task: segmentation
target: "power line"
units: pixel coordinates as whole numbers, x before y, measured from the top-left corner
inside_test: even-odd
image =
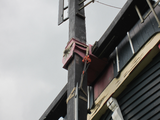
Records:
[[[97,1],[96,0],[97,3],[110,7],[118,9],[122,9],[121,8],[114,6],[110,5]]]

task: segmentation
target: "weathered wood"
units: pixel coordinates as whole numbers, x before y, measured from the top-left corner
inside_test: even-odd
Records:
[[[82,42],[82,43],[86,43],[86,34],[85,19],[84,10],[79,11],[79,9],[82,5],[83,7],[83,4],[79,5],[80,1],[81,0],[69,0],[69,40],[71,40],[73,38]]]
[[[81,57],[80,57],[76,54],[75,53],[73,61],[71,63],[68,68],[68,91],[67,93],[69,97],[69,95],[75,86],[76,86],[77,82],[80,83],[81,74],[83,70],[83,65]],[[79,99],[79,105],[78,103],[79,109],[78,113],[79,119],[77,120],[86,120],[87,112],[87,102],[83,100]],[[67,120],[74,120],[75,118],[75,104],[74,100],[75,101],[74,97],[70,99],[67,105]],[[86,85],[87,87],[86,75],[83,82],[83,88],[86,92],[87,91],[86,88],[87,88]],[[86,98],[86,96],[84,96],[82,92],[79,89],[79,97],[80,95],[85,97]]]
[[[79,8],[84,5],[83,4],[79,5],[80,0],[69,0],[69,40],[74,39],[75,39],[83,43],[86,43],[86,32],[85,23],[84,10],[79,11]],[[67,97],[75,87],[78,81],[78,85],[80,85],[81,75],[83,70],[83,66],[84,66],[82,62],[82,58],[76,54],[73,55],[73,59],[71,62],[68,66],[68,84]],[[79,99],[78,102],[78,120],[86,120],[87,116],[87,102],[81,99]],[[74,97],[68,101],[67,108],[67,120],[75,120],[75,101]],[[86,93],[87,89],[87,76],[85,75],[83,83],[83,88]],[[78,93],[79,95],[80,96],[87,97],[82,93],[80,89]]]

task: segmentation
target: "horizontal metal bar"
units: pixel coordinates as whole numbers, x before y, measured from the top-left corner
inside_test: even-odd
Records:
[[[95,1],[93,0],[92,0],[86,4],[79,9],[79,11],[86,7],[87,6],[91,3]]]
[[[63,22],[69,19],[69,17],[68,17],[64,19],[63,18]]]
[[[67,6],[63,8],[65,9],[63,10],[65,10],[69,7]]]
[[[83,0],[78,4],[80,5],[86,1],[87,0]]]

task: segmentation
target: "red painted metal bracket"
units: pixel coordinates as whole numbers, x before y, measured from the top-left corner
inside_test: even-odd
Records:
[[[87,81],[88,85],[91,85],[96,79],[102,71],[106,66],[107,62],[107,59],[100,59],[94,55],[92,53],[91,47],[93,46],[89,45],[89,54],[91,61],[90,65],[87,71],[87,78],[88,76]]]
[[[86,54],[86,50],[88,46],[89,48],[89,57],[91,60],[89,67],[87,71],[87,84],[90,85],[94,82],[99,75],[105,67],[107,63],[107,60],[105,59],[100,59],[94,55],[92,53],[91,49],[92,45],[87,46],[87,45],[78,41],[74,39],[70,40],[65,49],[62,61],[63,65],[64,64],[63,68],[66,69],[68,69],[68,66],[71,61],[73,58],[73,54],[75,53],[82,57],[82,59],[85,58]]]
[[[79,40],[71,39],[68,43],[65,49],[62,61],[63,65],[64,64],[63,68],[67,70],[68,70],[68,66],[71,61],[73,58],[73,54],[75,53],[81,56],[82,58],[85,57],[86,53],[85,54],[87,46],[87,45],[78,41]]]

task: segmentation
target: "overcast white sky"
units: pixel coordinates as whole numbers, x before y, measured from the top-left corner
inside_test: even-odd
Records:
[[[68,21],[59,26],[57,25],[58,21],[58,0],[0,0],[0,120],[38,120],[61,90],[67,82],[67,71],[62,68],[62,58],[64,49],[68,41]],[[87,40],[89,44],[94,44],[95,41],[98,41],[108,27],[119,11],[119,9],[111,8],[96,2],[89,5],[86,9],[86,18]],[[119,7],[123,6],[127,0],[98,0],[101,2]]]

